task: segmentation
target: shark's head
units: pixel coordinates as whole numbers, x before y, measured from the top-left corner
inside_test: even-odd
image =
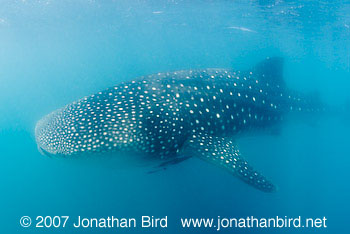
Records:
[[[94,99],[91,98],[76,102],[47,115],[37,122],[35,129],[35,136],[39,152],[44,155],[55,158],[79,159],[103,163],[105,161],[116,167],[120,166],[123,168],[129,165],[143,166],[153,162],[153,158],[149,158],[142,154],[138,154],[135,149],[135,145],[141,146],[142,140],[137,140],[134,138],[136,129],[133,118],[128,118],[122,115],[117,107],[110,105],[103,106]],[[116,118],[109,114],[111,112],[116,112]]]
[[[39,152],[47,156],[65,156],[73,154],[75,151],[78,135],[75,135],[75,125],[69,124],[72,120],[67,119],[65,115],[63,110],[59,110],[54,112],[47,115],[37,122],[35,129],[35,136]]]
[[[130,124],[131,119],[123,116],[116,106],[112,105],[108,102],[104,103],[100,102],[96,97],[92,96],[73,103],[46,116],[37,122],[35,129],[35,136],[38,148],[41,153],[49,156],[68,157],[72,156],[110,152],[118,151],[129,146],[133,143],[133,124]],[[115,117],[110,113],[117,113]]]

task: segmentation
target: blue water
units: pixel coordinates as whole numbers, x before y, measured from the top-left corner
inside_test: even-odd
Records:
[[[350,184],[349,112],[350,60],[350,1],[205,1],[201,0],[185,1],[113,1],[3,0],[0,7],[0,206],[0,233],[85,232],[175,233],[182,232],[215,233],[214,229],[181,229],[180,218],[247,217],[284,217],[327,218],[327,228],[226,229],[219,232],[254,233],[293,233],[297,232],[348,233]],[[113,165],[82,163],[47,158],[38,152],[34,137],[34,124],[44,115],[73,101],[138,76],[172,70],[215,67],[249,68],[267,56],[282,56],[285,60],[284,79],[290,88],[304,92],[317,92],[325,103],[346,111],[305,116],[285,123],[277,134],[252,134],[238,140],[242,152],[251,163],[279,186],[277,193],[265,193],[258,191],[219,169],[199,160],[191,159],[158,173],[148,175],[136,169],[116,169]],[[23,228],[18,221],[25,215],[29,217],[62,215],[92,217],[133,217],[137,219],[143,215],[168,216],[168,229],[125,229]]]

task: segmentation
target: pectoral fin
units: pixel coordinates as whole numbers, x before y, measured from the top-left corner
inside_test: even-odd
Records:
[[[218,166],[226,170],[239,178],[248,184],[256,188],[265,192],[272,192],[276,190],[276,187],[267,179],[260,173],[253,169],[241,155],[237,147],[234,142],[228,139],[220,137],[215,137],[204,134],[200,134],[192,137],[188,142],[184,145],[182,153],[192,155]]]

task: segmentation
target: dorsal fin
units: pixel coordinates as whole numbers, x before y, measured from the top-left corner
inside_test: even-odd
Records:
[[[278,85],[281,87],[285,87],[285,83],[283,79],[283,58],[281,57],[267,57],[266,59],[256,65],[253,72],[254,73],[258,76],[261,81],[271,84]]]

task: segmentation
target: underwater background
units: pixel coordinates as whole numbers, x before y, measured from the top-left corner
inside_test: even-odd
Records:
[[[0,233],[77,233],[121,232],[172,233],[184,232],[215,233],[214,229],[182,229],[180,218],[248,217],[282,217],[327,218],[327,228],[315,228],[225,229],[219,232],[252,233],[293,233],[297,232],[348,233],[350,201],[350,147],[350,93],[350,1],[273,1],[193,0],[189,1],[133,0],[100,1],[88,0],[0,0]],[[117,84],[144,75],[167,71],[213,67],[248,69],[268,56],[284,57],[284,79],[291,89],[307,93],[317,93],[326,104],[342,111],[304,116],[283,124],[278,133],[250,134],[238,140],[241,150],[253,166],[271,179],[279,188],[276,193],[264,193],[253,188],[227,173],[200,160],[191,159],[154,174],[147,174],[136,168],[116,168],[112,165],[72,162],[68,160],[48,158],[40,154],[36,146],[34,135],[35,124],[42,116],[71,102]],[[138,218],[143,215],[159,217],[168,216],[168,229],[126,229],[22,228],[19,221],[22,216],[35,217],[39,215],[46,216],[64,215],[90,217],[104,217],[108,216]]]

